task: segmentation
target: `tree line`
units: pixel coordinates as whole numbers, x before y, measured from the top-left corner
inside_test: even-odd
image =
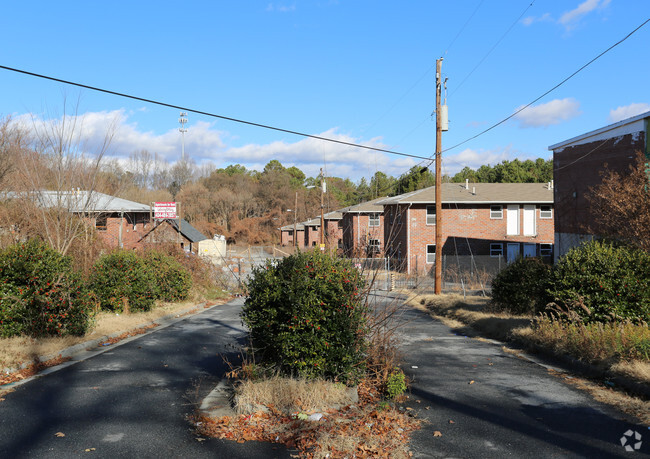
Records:
[[[313,218],[320,214],[321,177],[309,177],[296,166],[286,167],[274,158],[261,171],[251,170],[238,163],[219,169],[212,165],[197,165],[191,159],[181,160],[171,164],[155,152],[140,150],[132,152],[126,161],[111,160],[105,155],[114,133],[108,131],[100,148],[90,153],[84,152],[79,134],[81,129],[74,124],[80,117],[74,116],[65,117],[30,129],[17,125],[8,117],[0,121],[0,177],[6,190],[21,191],[46,190],[61,191],[76,189],[97,191],[137,202],[174,201],[181,202],[182,217],[206,235],[221,234],[236,241],[252,244],[271,243],[278,240],[280,227]],[[427,167],[415,166],[396,178],[378,170],[370,179],[362,178],[356,183],[348,178],[327,177],[327,192],[323,198],[326,212],[385,196],[393,196],[435,185],[434,175]],[[456,175],[442,178],[448,182],[464,182],[466,178],[473,182],[546,182],[552,179],[552,162],[541,159],[504,161],[494,166],[482,166],[476,170],[466,167]],[[45,234],[51,245],[65,253],[80,230],[79,223],[57,216],[58,221],[66,221],[62,228],[52,224],[55,218],[34,208],[28,219],[23,206],[4,210],[5,219],[21,221],[13,225],[36,234]]]

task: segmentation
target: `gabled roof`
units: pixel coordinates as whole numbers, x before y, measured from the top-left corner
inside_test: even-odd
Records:
[[[460,183],[443,183],[442,188],[442,203],[454,204],[484,204],[527,203],[553,203],[553,190],[547,183],[471,183],[467,186]],[[385,205],[404,204],[422,204],[435,203],[435,186],[384,199],[381,203]]]
[[[642,131],[647,128],[643,120],[650,119],[650,111],[643,113],[586,133],[555,144],[548,147],[550,151],[560,150],[567,147],[613,138]]]
[[[187,239],[191,242],[199,242],[210,238],[208,238],[191,225],[190,223],[183,219],[180,219],[180,233]],[[177,230],[178,230],[178,220],[168,220],[171,226]]]
[[[344,214],[347,213],[370,213],[383,212],[383,204],[379,204],[380,201],[387,199],[387,197],[381,197],[372,200],[355,205],[344,208],[339,211]]]
[[[294,229],[294,225],[292,224],[288,225],[287,225],[280,228],[281,231],[293,231]],[[302,223],[296,223],[296,231],[300,231],[304,230],[304,227]]]
[[[150,212],[150,206],[98,192],[90,192],[85,190],[55,191],[42,190],[29,193],[25,195],[32,198],[42,206],[50,208],[53,207],[60,207],[72,212]],[[12,193],[12,197],[21,196],[21,193]]]

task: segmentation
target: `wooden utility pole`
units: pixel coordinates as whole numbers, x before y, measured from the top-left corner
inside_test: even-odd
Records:
[[[434,294],[441,294],[442,276],[442,220],[441,216],[442,212],[441,173],[441,142],[442,138],[441,109],[441,68],[443,57],[436,61],[436,124],[435,183],[435,208],[436,212],[435,217],[436,226],[435,233],[435,275]]]
[[[295,196],[294,217],[293,238],[293,242],[294,250],[297,246],[297,232],[296,234],[297,228],[297,211],[298,195],[298,191],[296,191]]]
[[[326,189],[325,180],[322,168],[320,169],[321,183],[321,209],[320,228],[320,232],[319,236],[320,242],[320,250],[323,251],[325,250],[325,237],[324,214],[324,194]]]

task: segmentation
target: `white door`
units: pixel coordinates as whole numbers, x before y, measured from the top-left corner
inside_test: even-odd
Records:
[[[507,262],[510,263],[514,261],[519,257],[520,251],[520,244],[518,243],[508,243],[507,246]]]
[[[537,255],[536,244],[525,243],[524,246],[523,254],[524,258],[530,257],[534,257]]]
[[[519,235],[519,205],[508,205],[506,210],[507,224],[507,235]]]
[[[523,235],[528,236],[534,236],[536,233],[536,205],[524,205],[523,210]]]

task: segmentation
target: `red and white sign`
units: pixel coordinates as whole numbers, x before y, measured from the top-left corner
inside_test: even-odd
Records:
[[[176,207],[176,202],[154,202],[154,219],[173,219],[177,218]]]

